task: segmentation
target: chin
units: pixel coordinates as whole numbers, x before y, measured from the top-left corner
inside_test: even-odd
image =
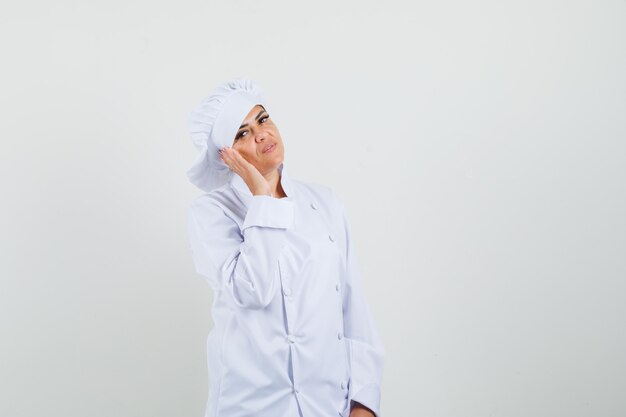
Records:
[[[277,160],[270,163],[269,165],[271,165],[272,169],[276,169],[280,166],[283,161],[282,159],[278,160]]]
[[[283,161],[283,158],[277,158],[275,159],[267,160],[260,162],[259,166],[257,166],[257,169],[262,172],[264,171],[267,172],[275,170],[280,166]],[[258,169],[262,167],[264,169]]]
[[[284,156],[283,154],[274,154],[276,155],[272,155],[272,158],[267,160],[267,163],[270,164],[274,164],[278,166],[279,165],[283,162]]]

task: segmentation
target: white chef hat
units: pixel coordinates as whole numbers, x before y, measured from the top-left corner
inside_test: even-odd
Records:
[[[232,173],[230,169],[220,158],[218,150],[226,146],[231,146],[238,130],[246,116],[255,105],[266,105],[261,89],[252,80],[242,76],[233,79],[213,89],[190,114],[188,120],[188,126],[194,146],[199,150],[199,154],[192,167],[186,172],[190,181],[203,191],[208,192],[227,183]]]

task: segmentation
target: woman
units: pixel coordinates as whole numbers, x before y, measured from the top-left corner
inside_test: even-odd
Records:
[[[260,91],[248,78],[238,77],[220,86],[208,95],[190,116],[190,129],[194,143],[200,151],[197,161],[187,173],[190,180],[206,193],[195,199],[189,208],[188,227],[194,264],[197,272],[207,279],[214,292],[212,312],[214,326],[207,339],[207,358],[210,386],[205,417],[328,417],[380,417],[380,393],[382,378],[384,350],[367,305],[357,265],[344,205],[329,187],[297,180],[289,176],[284,163],[284,144]]]

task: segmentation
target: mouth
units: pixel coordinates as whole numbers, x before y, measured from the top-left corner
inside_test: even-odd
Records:
[[[267,153],[273,151],[275,149],[276,145],[275,142],[264,147],[262,153]]]

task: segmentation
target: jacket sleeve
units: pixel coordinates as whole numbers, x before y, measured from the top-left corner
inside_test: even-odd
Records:
[[[355,247],[347,217],[345,206],[340,202],[343,221],[346,246],[346,281],[343,299],[344,333],[350,347],[351,377],[348,392],[349,409],[353,408],[353,402],[357,402],[369,408],[377,417],[381,417],[380,410],[380,402],[384,360],[384,348],[371,313],[367,303],[357,262]]]
[[[207,279],[211,287],[217,292],[226,291],[240,308],[260,309],[269,305],[278,287],[278,258],[285,244],[286,234],[293,222],[294,202],[263,195],[255,195],[251,200],[241,228],[220,206],[207,198],[200,198],[193,202],[188,211],[188,229],[193,260],[196,271]]]

